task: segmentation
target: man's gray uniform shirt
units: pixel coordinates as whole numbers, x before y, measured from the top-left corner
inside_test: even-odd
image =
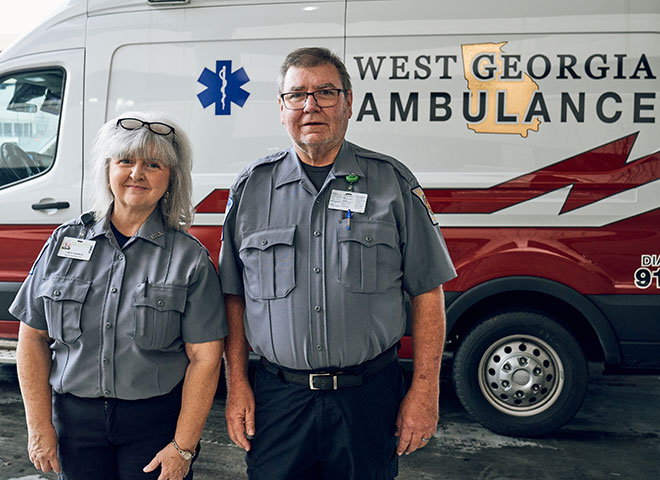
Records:
[[[311,369],[354,366],[373,358],[395,344],[405,332],[404,289],[413,296],[424,293],[453,278],[455,273],[440,231],[424,202],[414,191],[421,192],[417,180],[405,166],[393,158],[344,143],[320,192],[307,177],[293,148],[257,161],[242,172],[231,190],[224,226],[219,271],[225,293],[246,296],[246,336],[254,351],[276,364],[295,369]],[[348,191],[350,184],[353,192],[368,194],[365,213],[353,213],[349,230],[345,211],[328,208],[332,190]],[[345,177],[350,174],[358,175],[358,181],[351,184]]]

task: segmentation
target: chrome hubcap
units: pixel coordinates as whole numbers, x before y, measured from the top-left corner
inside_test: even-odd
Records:
[[[516,335],[500,339],[487,350],[480,361],[479,372],[479,384],[483,394],[492,406],[509,415],[518,416],[529,416],[538,414],[551,406],[561,394],[564,380],[564,372],[563,365],[555,350],[542,340],[528,335]]]

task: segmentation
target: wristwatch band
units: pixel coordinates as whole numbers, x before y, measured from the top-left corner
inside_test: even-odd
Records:
[[[173,438],[171,442],[183,460],[187,461],[192,460],[195,454],[195,451],[192,452],[186,451],[180,448],[174,439]]]

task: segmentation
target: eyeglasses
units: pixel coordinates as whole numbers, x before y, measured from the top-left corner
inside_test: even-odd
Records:
[[[305,105],[309,96],[313,97],[318,107],[325,108],[334,106],[338,103],[339,93],[348,91],[344,89],[322,89],[311,92],[288,92],[280,95],[285,107],[290,110],[301,110],[305,108]]]
[[[116,125],[128,130],[136,130],[145,127],[155,134],[165,136],[175,133],[174,127],[161,122],[147,122],[134,118],[122,118],[118,120]]]

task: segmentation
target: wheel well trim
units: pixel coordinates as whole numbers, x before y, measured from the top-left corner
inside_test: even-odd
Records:
[[[549,297],[553,297],[566,303],[576,309],[587,321],[595,333],[603,351],[606,365],[620,365],[622,361],[622,356],[618,338],[613,328],[601,310],[589,299],[575,290],[563,284],[543,278],[530,276],[516,276],[494,279],[478,285],[456,296],[446,309],[447,331],[451,332],[458,323],[461,317],[472,307],[489,298],[502,293],[509,293],[513,291],[518,291],[539,293]]]

